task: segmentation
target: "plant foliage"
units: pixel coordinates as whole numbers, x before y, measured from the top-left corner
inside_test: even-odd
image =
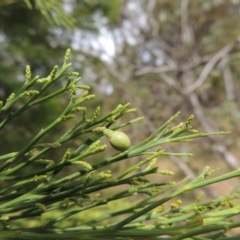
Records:
[[[68,70],[72,63],[67,62],[71,51],[67,50],[62,67],[54,66],[50,74],[46,77],[32,77],[30,66],[26,67],[25,81],[18,92],[10,94],[5,102],[1,101],[1,114],[8,115],[0,123],[0,130],[4,132],[10,122],[21,117],[24,112],[65,93],[69,93],[69,103],[53,121],[45,126],[28,142],[24,142],[24,147],[13,152],[0,156],[0,175],[1,187],[0,191],[1,239],[42,239],[43,235],[48,239],[178,239],[231,239],[228,235],[230,230],[240,226],[240,220],[232,221],[231,217],[239,215],[240,205],[235,202],[240,196],[237,188],[227,196],[223,196],[206,202],[201,193],[192,203],[184,205],[180,197],[185,193],[211,184],[240,176],[240,169],[223,175],[213,177],[217,170],[212,170],[206,166],[198,178],[191,182],[187,177],[180,182],[166,181],[150,182],[148,178],[152,174],[172,176],[172,172],[159,167],[158,163],[162,156],[192,156],[188,153],[166,152],[162,145],[167,144],[191,141],[196,138],[206,137],[210,135],[226,134],[228,132],[207,133],[200,133],[191,127],[192,115],[185,121],[174,126],[173,122],[180,113],[174,115],[147,138],[133,145],[127,150],[119,151],[114,155],[105,158],[100,153],[112,145],[100,143],[106,138],[98,128],[108,128],[114,131],[137,122],[143,118],[137,118],[118,126],[117,120],[127,114],[137,111],[128,103],[124,105],[120,104],[105,116],[101,116],[99,106],[89,119],[86,115],[88,114],[85,102],[96,97],[89,93],[89,86],[79,84],[80,78],[77,72]],[[62,125],[66,121],[72,121],[72,127],[63,131],[54,142],[44,142],[44,136],[53,132],[56,126]],[[142,156],[141,160],[116,176],[110,170],[122,161],[128,161],[132,158]],[[83,140],[76,149],[65,148],[66,144],[81,136]],[[64,153],[57,159],[45,158],[46,154],[54,150]],[[57,81],[61,81],[66,78],[65,84],[57,89],[53,87]],[[74,165],[74,171],[70,173],[66,169]],[[92,156],[99,161],[92,163]],[[32,224],[34,219],[38,219],[37,223]],[[104,212],[102,206],[108,207]],[[113,193],[112,188],[118,189]],[[97,212],[102,213],[96,217]]]

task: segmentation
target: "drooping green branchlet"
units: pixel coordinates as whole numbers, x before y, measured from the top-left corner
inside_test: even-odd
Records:
[[[42,83],[46,83],[44,84],[49,83],[53,80],[52,79],[50,75],[48,76],[47,77],[38,79],[36,82],[41,84]]]
[[[34,145],[34,148],[47,148],[45,147],[50,148],[58,148],[62,146],[61,144],[57,142],[52,142],[54,143],[43,143]]]
[[[53,165],[54,163],[54,161],[49,159],[40,159],[35,161],[34,162],[34,163],[48,165],[46,166],[47,168]]]
[[[71,53],[71,49],[67,49],[64,59],[64,60],[65,65],[68,61]]]
[[[68,72],[67,75],[70,76],[79,76],[79,72],[70,71],[72,72]],[[82,77],[79,77],[79,81],[81,78]]]
[[[79,89],[90,90],[90,87],[86,85],[76,85],[76,89]]]
[[[31,80],[32,72],[31,74],[31,69],[29,65],[27,65],[26,68],[26,75],[25,73],[26,82],[29,82]]]
[[[15,93],[11,93],[7,99],[5,100],[8,102],[15,98],[16,94]]]
[[[45,205],[40,203],[36,203],[36,206],[43,212],[45,212],[47,209]]]
[[[69,147],[66,152],[64,154],[63,158],[63,162],[67,161],[70,157],[71,153],[71,149]]]
[[[175,174],[171,171],[167,170],[159,170],[158,172],[161,174],[166,175],[172,176]]]
[[[51,72],[49,76],[51,80],[49,81],[52,81],[54,79],[58,69],[58,65],[55,65]]]
[[[182,200],[180,199],[177,200],[172,203],[171,204],[171,208],[174,209],[180,208],[182,204]]]
[[[73,114],[69,114],[62,116],[60,120],[61,121],[66,121],[74,118],[76,116]]]
[[[93,144],[92,144],[89,146],[88,151],[91,151],[98,147],[99,147],[100,143],[101,143],[100,140],[95,141]]]
[[[86,114],[86,107],[75,107],[70,111],[73,113],[81,112],[85,112]]]
[[[28,90],[30,91],[26,91],[21,94],[20,97],[31,96],[38,95],[39,93],[39,91],[35,90]]]
[[[71,162],[73,163],[71,164],[80,165],[87,169],[88,170],[92,170],[92,166],[88,163],[84,161],[73,161],[75,162]]]
[[[97,176],[97,178],[102,179],[107,179],[105,180],[112,178],[112,175],[111,170],[107,170],[106,172],[100,172]]]
[[[187,120],[185,124],[187,126],[185,127],[190,127],[191,124],[194,119],[194,115],[191,115]]]
[[[47,175],[35,175],[32,179],[32,181],[38,182],[37,181],[45,180],[47,177]]]
[[[87,122],[90,123],[95,121],[98,117],[100,113],[100,107],[97,107],[92,118],[90,119],[86,119]]]

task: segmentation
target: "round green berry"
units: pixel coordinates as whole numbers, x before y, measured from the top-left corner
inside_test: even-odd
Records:
[[[108,138],[110,143],[113,148],[119,151],[124,151],[130,148],[131,144],[131,142],[129,138],[125,133],[118,131],[113,131],[109,129],[105,129],[103,132]]]

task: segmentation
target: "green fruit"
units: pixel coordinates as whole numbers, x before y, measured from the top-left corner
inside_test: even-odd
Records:
[[[124,151],[130,148],[131,144],[131,142],[129,138],[125,133],[118,131],[113,131],[109,129],[105,129],[103,132],[108,138],[110,143],[113,148],[119,151]]]

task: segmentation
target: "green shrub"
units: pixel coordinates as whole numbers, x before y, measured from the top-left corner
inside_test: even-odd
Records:
[[[135,111],[129,104],[119,105],[111,112],[100,118],[100,107],[97,107],[91,118],[86,117],[87,109],[84,105],[85,101],[92,99],[96,96],[88,94],[89,87],[78,83],[80,79],[77,73],[68,70],[71,65],[68,61],[71,50],[67,50],[63,65],[59,70],[56,65],[46,78],[32,77],[30,67],[26,67],[26,80],[19,91],[10,95],[5,103],[1,102],[1,115],[7,116],[0,122],[0,129],[3,130],[13,119],[20,119],[23,113],[36,106],[44,103],[67,92],[70,93],[69,103],[54,120],[39,131],[25,146],[17,151],[0,156],[0,178],[1,182],[0,197],[1,228],[0,235],[1,239],[79,239],[232,239],[230,230],[240,226],[240,220],[234,221],[231,217],[239,215],[240,205],[233,202],[239,199],[239,193],[237,188],[227,196],[221,196],[205,203],[201,193],[194,202],[183,206],[181,200],[182,194],[211,184],[240,176],[240,169],[215,177],[209,176],[217,172],[206,167],[197,179],[193,181],[186,178],[179,182],[150,182],[147,177],[152,174],[174,175],[171,171],[160,169],[156,163],[162,156],[192,156],[188,153],[170,153],[159,147],[164,144],[191,141],[196,138],[205,137],[211,135],[226,134],[226,132],[207,134],[201,133],[191,128],[192,115],[186,121],[175,126],[170,126],[180,113],[172,117],[147,138],[132,146],[116,147],[116,142],[109,144],[100,144],[102,139],[107,139],[105,129],[118,130],[143,118],[137,118],[120,125],[111,126],[120,118]],[[138,156],[142,156],[142,160],[115,176],[111,173],[111,169],[120,162]],[[44,135],[53,133],[56,126],[60,125],[67,121],[71,123],[71,127],[65,129],[54,142],[44,142]],[[109,157],[104,157],[101,153],[112,145],[118,150],[115,154]],[[50,91],[53,84],[67,77],[65,86]],[[58,158],[45,158],[53,149],[64,153]],[[76,138],[81,138],[83,142],[74,149],[67,148]],[[73,165],[74,172],[66,170]],[[82,89],[82,94],[78,95],[78,89]],[[110,142],[112,135],[107,133]],[[93,157],[99,160],[91,162]],[[122,140],[121,134],[120,145]]]

